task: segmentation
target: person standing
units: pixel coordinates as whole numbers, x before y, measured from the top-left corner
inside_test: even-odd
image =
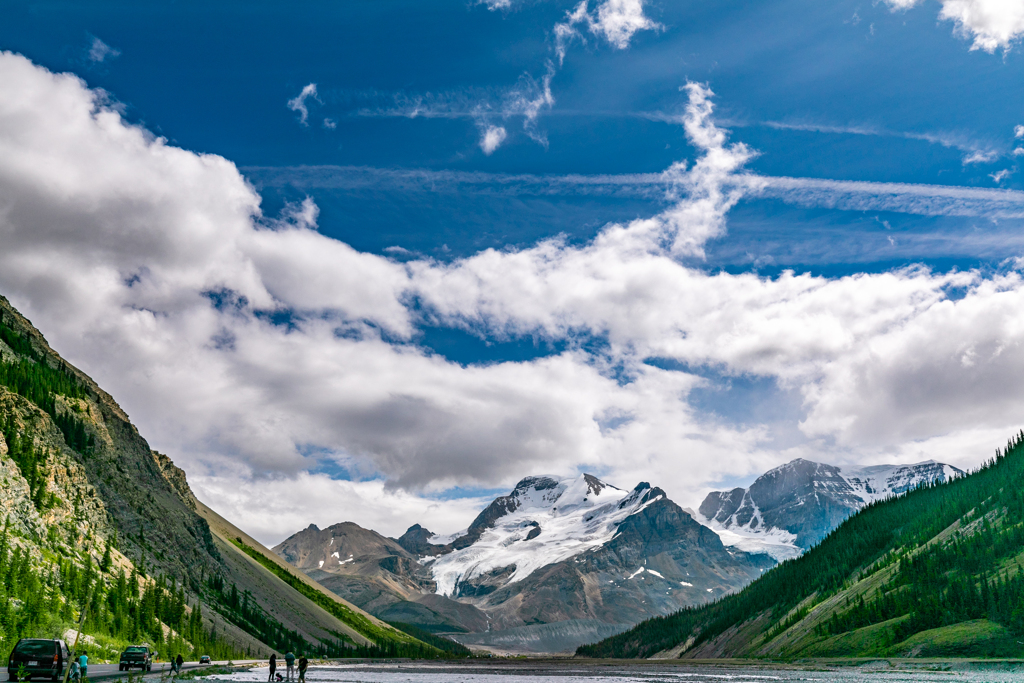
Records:
[[[299,660],[298,663],[299,679],[299,683],[305,683],[305,676],[308,665],[308,660],[304,653]]]
[[[83,679],[87,678],[88,674],[88,657],[87,653],[84,649],[79,657],[78,661],[80,669],[80,674]]]
[[[290,651],[288,651],[285,656],[286,666],[286,673],[287,681],[292,682],[294,681],[294,671],[295,655]]]
[[[175,667],[175,671],[180,674],[184,661],[180,652],[174,661]]]
[[[269,660],[269,671],[268,682],[273,682],[275,675],[277,666],[277,662],[276,653],[272,653]]]

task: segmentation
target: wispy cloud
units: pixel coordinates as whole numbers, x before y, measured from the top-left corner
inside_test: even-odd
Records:
[[[299,122],[304,126],[308,126],[308,120],[309,112],[306,103],[308,99],[312,99],[317,102],[321,101],[318,95],[316,83],[310,83],[303,88],[298,96],[288,101],[287,105],[290,110],[297,112],[300,116]]]
[[[272,187],[289,186],[310,190],[317,188],[355,189],[378,187],[410,192],[490,194],[516,196],[599,196],[648,199],[654,202],[664,202],[673,186],[672,176],[662,173],[633,174],[563,175],[501,174],[473,172],[334,166],[302,166],[298,167],[246,167],[241,170],[258,185]],[[888,183],[792,177],[775,177],[750,174],[731,177],[724,183],[747,190],[747,200],[772,199],[795,205],[853,211],[889,211],[914,215],[1007,218],[1024,217],[1024,192],[1013,190],[902,183]]]
[[[121,54],[120,50],[112,47],[107,44],[98,37],[93,36],[91,42],[87,55],[89,60],[94,63],[102,63],[107,60],[116,58]]]
[[[1024,191],[918,184],[865,182],[804,178],[770,177],[759,176],[758,180],[763,184],[759,196],[776,199],[797,205],[855,211],[882,211],[931,216],[973,216],[995,218],[1024,218]]]
[[[925,133],[898,131],[866,125],[833,125],[805,122],[789,122],[767,121],[760,124],[773,129],[803,131],[829,134],[892,137],[922,141],[965,152],[963,163],[968,164],[993,161],[1002,154],[990,146],[983,145],[963,135],[952,133]],[[738,121],[735,125],[747,125]]]

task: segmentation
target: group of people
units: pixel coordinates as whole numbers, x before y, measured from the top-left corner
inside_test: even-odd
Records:
[[[74,681],[79,681],[88,676],[88,654],[84,649],[77,658],[73,659],[68,675],[69,680]]]
[[[294,683],[295,679],[294,677],[296,658],[294,654],[289,651],[284,657],[286,665],[286,678],[277,672],[277,654],[271,654],[269,661],[269,671],[268,682],[271,683],[286,681]],[[305,683],[305,676],[308,665],[308,660],[304,654],[298,660],[298,683]]]
[[[277,672],[277,653],[271,655],[269,661],[269,671],[268,682],[273,683],[286,681],[290,683],[305,683],[305,676],[309,661],[304,654],[297,660],[298,678],[296,682],[295,677],[296,656],[290,651],[284,655],[286,666],[286,677]],[[73,660],[69,674],[69,680],[80,681],[88,676],[88,654],[83,650],[79,657]],[[182,655],[178,654],[176,658],[170,661],[172,676],[181,672],[184,661]]]
[[[73,659],[68,675],[68,681],[80,681],[88,676],[88,654],[84,649],[77,658]],[[179,653],[176,658],[170,661],[172,677],[181,672],[184,661],[182,655]],[[300,680],[305,680],[301,677]]]

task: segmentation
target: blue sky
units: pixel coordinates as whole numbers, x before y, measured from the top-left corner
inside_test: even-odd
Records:
[[[1022,253],[1024,127],[1021,44],[1024,11],[992,0],[714,2],[512,0],[375,2],[259,3],[5,2],[0,41],[12,74],[35,64],[33,75],[10,77],[8,97],[51,115],[7,120],[10,149],[97,176],[118,164],[152,183],[80,188],[50,197],[45,168],[25,181],[25,165],[6,169],[9,216],[0,231],[20,265],[81,240],[93,256],[58,272],[9,267],[0,287],[67,355],[111,389],[157,446],[184,465],[203,496],[219,498],[229,514],[249,516],[263,540],[343,517],[393,533],[424,519],[452,532],[483,497],[544,466],[565,475],[586,467],[630,488],[641,475],[691,505],[713,486],[745,481],[795,456],[840,463],[945,459],[963,467],[980,461],[1016,427],[1015,394],[998,383],[1017,364],[1014,313]],[[75,118],[59,108],[74,96],[118,117],[118,129],[148,131],[137,157],[125,159],[94,114],[80,131],[52,132]],[[303,484],[320,493],[261,517],[255,492],[268,481]],[[69,319],[69,291],[119,291]],[[83,81],[63,100],[44,75],[66,72]],[[56,215],[77,231],[47,239],[41,226]],[[915,348],[934,333],[951,345],[926,357]],[[24,198],[36,192],[63,207],[50,214]],[[95,136],[91,158],[78,155],[75,135]],[[615,224],[651,243],[618,242]],[[348,400],[369,383],[378,399]],[[275,365],[293,352],[301,369]],[[237,221],[240,241],[221,244]],[[113,361],[110,344],[133,350]],[[122,284],[135,277],[153,290]]]

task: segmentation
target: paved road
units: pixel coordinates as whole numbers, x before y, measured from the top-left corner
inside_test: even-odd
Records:
[[[118,671],[118,664],[90,664],[88,668],[89,680],[93,681],[123,677],[133,674],[137,676],[140,672],[138,668],[127,672]],[[161,672],[169,671],[170,664],[166,662],[154,663],[152,670],[148,675],[155,677]],[[201,665],[197,662],[185,662],[182,668],[185,670],[210,666],[205,664]],[[241,660],[233,662],[238,665],[260,663],[266,664],[266,660]],[[0,682],[8,682],[8,676],[5,665],[0,672]],[[212,665],[227,664],[227,661],[215,661]],[[32,679],[36,680],[49,680],[47,679]]]

